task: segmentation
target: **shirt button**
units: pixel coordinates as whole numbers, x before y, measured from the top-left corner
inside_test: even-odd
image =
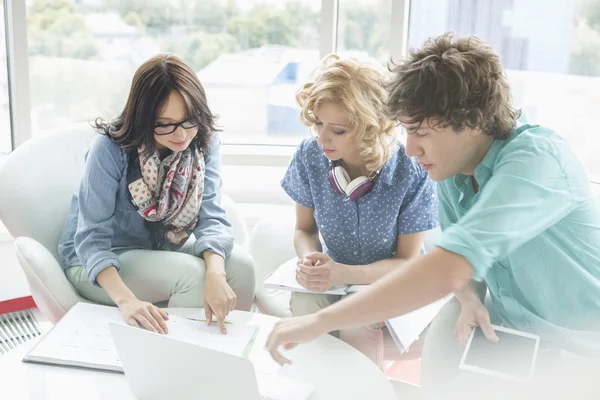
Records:
[[[510,293],[506,290],[500,290],[500,295],[504,297],[509,297],[510,295]]]

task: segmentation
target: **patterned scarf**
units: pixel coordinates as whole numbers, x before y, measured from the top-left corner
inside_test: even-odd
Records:
[[[131,194],[133,203],[137,206],[139,214],[149,222],[159,222],[158,227],[166,242],[170,248],[175,249],[181,247],[188,239],[196,226],[203,196],[205,164],[202,153],[193,142],[187,149],[181,152],[174,152],[161,161],[157,151],[147,157],[142,144],[138,149],[141,176],[130,182],[128,186]]]

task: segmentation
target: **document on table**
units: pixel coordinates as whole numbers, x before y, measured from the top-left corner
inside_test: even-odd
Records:
[[[124,324],[118,308],[100,305],[84,303],[78,303],[55,325],[23,359],[23,361],[123,372],[121,365],[108,328],[108,323],[112,322]],[[227,335],[221,334],[217,324],[208,325],[204,322],[190,320],[182,317],[171,315],[167,323],[169,330],[168,335],[176,339],[195,344],[204,347],[237,355],[247,355],[259,328],[255,326],[239,324],[227,324]]]

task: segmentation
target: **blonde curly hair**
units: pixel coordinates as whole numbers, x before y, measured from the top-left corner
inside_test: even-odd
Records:
[[[333,102],[342,106],[346,111],[346,115],[351,125],[357,146],[361,155],[366,161],[366,169],[370,171],[380,170],[391,156],[391,147],[395,141],[394,122],[383,113],[387,99],[387,92],[385,88],[386,74],[376,63],[352,58],[341,58],[336,54],[330,54],[322,59],[321,63],[314,73],[314,80],[303,85],[296,94],[296,100],[301,109],[301,122],[308,127],[313,128],[316,120],[314,112],[320,105],[326,102]]]

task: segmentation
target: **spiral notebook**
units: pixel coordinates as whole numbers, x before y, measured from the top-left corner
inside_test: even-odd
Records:
[[[118,308],[88,303],[77,303],[23,358],[23,362],[28,362],[122,372],[122,367],[108,327],[109,322],[124,324]],[[209,325],[204,322],[196,321],[177,316],[170,315],[167,324],[169,331],[168,335],[176,339],[201,346],[237,355],[246,356],[251,348],[259,328],[255,326],[240,324],[227,324],[227,336],[221,333],[216,323]]]

